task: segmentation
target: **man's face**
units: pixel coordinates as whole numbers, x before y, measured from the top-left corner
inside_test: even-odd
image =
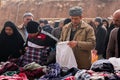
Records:
[[[117,15],[113,15],[113,23],[118,27],[120,27],[120,14],[115,14]]]
[[[100,23],[96,21],[94,21],[95,26],[97,27]]]
[[[71,16],[71,21],[73,25],[73,26],[77,26],[80,22],[82,18],[82,16]]]
[[[31,16],[26,16],[23,18],[24,26],[25,24],[26,26],[29,21],[33,20],[33,17]]]

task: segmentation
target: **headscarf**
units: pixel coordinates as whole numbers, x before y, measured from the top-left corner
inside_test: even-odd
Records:
[[[109,27],[109,23],[107,19],[103,19],[102,22],[106,22],[107,26],[106,25],[107,31]]]

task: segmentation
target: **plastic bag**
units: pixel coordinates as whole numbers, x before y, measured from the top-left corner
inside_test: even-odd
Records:
[[[77,63],[75,57],[73,53],[72,48],[68,47],[70,46],[66,44],[69,42],[67,41],[63,42],[59,42],[56,47],[56,62],[59,63],[61,67],[65,67],[70,68],[74,67],[77,68]]]

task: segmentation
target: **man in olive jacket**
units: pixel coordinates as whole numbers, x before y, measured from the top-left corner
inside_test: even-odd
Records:
[[[68,45],[72,48],[78,65],[79,70],[80,69],[89,69],[91,65],[91,54],[90,54],[92,49],[95,47],[95,36],[93,28],[89,25],[83,21],[82,20],[82,8],[77,6],[70,8],[69,13],[69,14],[71,18],[71,22],[69,23],[63,27],[60,39],[60,41],[69,41]]]

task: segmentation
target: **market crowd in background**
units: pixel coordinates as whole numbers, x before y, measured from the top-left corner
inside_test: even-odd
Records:
[[[88,71],[86,71],[90,69],[94,71],[107,71],[111,73],[114,73],[113,68],[112,64],[106,61],[107,60],[113,57],[119,58],[120,56],[120,9],[116,10],[112,15],[112,21],[107,18],[103,18],[99,16],[97,16],[93,19],[86,23],[83,19],[83,8],[78,6],[75,6],[69,9],[69,18],[59,19],[59,21],[54,21],[45,19],[35,20],[34,21],[34,16],[35,15],[30,12],[26,12],[22,17],[23,17],[23,23],[20,25],[16,25],[14,22],[10,21],[6,21],[3,26],[3,28],[0,34],[0,75],[4,74],[5,75],[9,75],[7,74],[11,71],[15,71],[10,73],[14,73],[15,74],[26,73],[21,75],[25,75],[30,79],[39,78],[39,80],[60,80],[64,78],[64,79],[71,76],[73,78],[79,78],[75,80],[81,80],[79,76],[83,74],[82,73],[82,69],[86,69],[83,73],[85,73],[86,77],[81,76],[81,78],[86,78],[85,80],[89,77],[90,78],[92,79],[88,73],[93,73]],[[63,51],[57,53],[58,43],[61,45],[65,46],[65,45],[69,46],[73,53],[72,52],[74,58],[77,65],[73,68],[69,69],[70,68],[72,63],[68,64],[64,64],[64,66],[60,65],[59,62],[60,61],[64,60],[62,64],[70,59],[71,59],[72,62],[72,58],[66,56],[72,56],[68,53],[67,55],[60,55],[63,57],[57,61],[60,56],[55,56],[59,54]],[[99,63],[95,67],[95,65],[92,61],[92,60],[96,55],[97,57],[95,61]],[[99,64],[103,65],[104,61],[104,59],[106,63],[106,67],[100,68]],[[65,50],[66,49],[61,47],[61,50]],[[119,79],[117,78],[119,80],[120,78],[120,71],[119,73]],[[60,43],[61,42],[65,42],[64,43]],[[66,66],[71,65],[68,67]],[[21,67],[22,69],[18,68]],[[8,73],[5,72],[9,71]],[[98,61],[101,60],[101,62]],[[76,79],[71,79],[74,80]]]

